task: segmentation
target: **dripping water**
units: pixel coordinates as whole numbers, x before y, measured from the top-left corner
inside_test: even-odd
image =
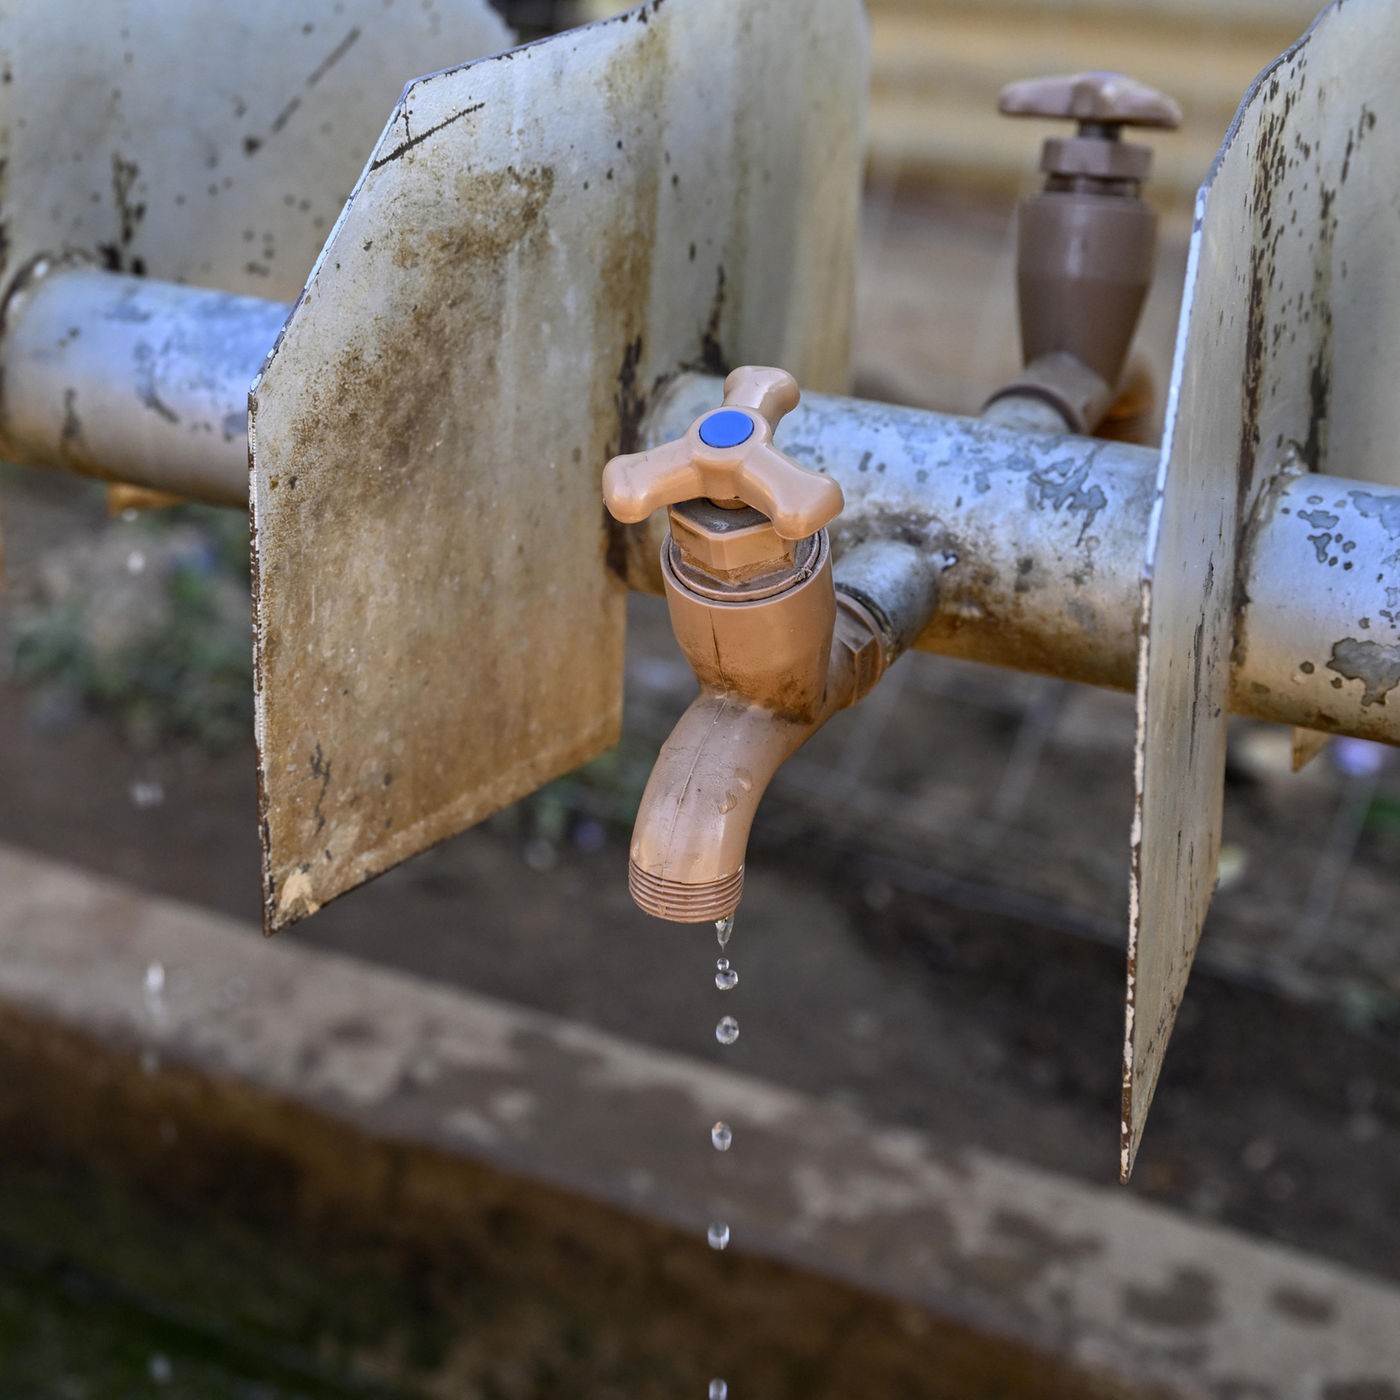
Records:
[[[714,980],[716,989],[721,992],[730,992],[738,984],[738,975],[727,956],[717,958]],[[710,1128],[711,1145],[718,1153],[728,1153],[733,1139],[732,1130],[727,1122],[718,1119]],[[707,1230],[707,1241],[712,1250],[723,1251],[729,1246],[731,1234],[729,1225],[722,1221],[712,1221]],[[714,1032],[720,1045],[732,1045],[739,1036],[738,1021],[731,1015],[724,1015],[717,1024]],[[735,917],[732,913],[714,923],[721,955],[725,953],[733,931]],[[709,1381],[708,1400],[727,1400],[729,1391],[727,1382],[720,1377]]]

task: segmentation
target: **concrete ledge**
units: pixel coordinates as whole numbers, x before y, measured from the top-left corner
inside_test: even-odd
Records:
[[[693,1395],[708,1375],[727,1374],[737,1396],[1186,1396],[1227,1400],[1400,1400],[1400,1290],[1345,1269],[1013,1163],[868,1123],[817,1101],[528,1011],[449,991],[282,940],[264,943],[251,928],[0,847],[0,1241],[67,1254],[204,1316],[431,1395]],[[714,1209],[733,1225],[735,1245],[717,1257],[699,1236]],[[716,1116],[734,1125],[735,1148],[721,1159],[704,1142]]]

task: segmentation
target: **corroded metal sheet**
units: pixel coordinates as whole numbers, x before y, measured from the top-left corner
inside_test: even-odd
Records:
[[[40,255],[77,250],[109,268],[279,300],[295,298],[403,84],[419,73],[502,49],[510,33],[485,0],[421,0],[391,8],[384,0],[295,0],[181,0],[177,5],[125,0],[0,0],[0,189],[5,235],[0,241],[0,286]]]
[[[1384,477],[1384,453],[1400,432],[1400,397],[1392,388],[1400,362],[1400,304],[1393,272],[1400,249],[1400,85],[1400,7],[1391,0],[1351,0],[1325,10],[1307,36],[1262,74],[1248,92],[1198,200],[1143,583],[1132,895],[1123,1086],[1122,1175],[1130,1172],[1213,890],[1220,839],[1226,716],[1231,671],[1248,639],[1234,635],[1234,619],[1244,600],[1238,567],[1259,492],[1281,468]]]
[[[599,486],[604,461],[631,446],[653,386],[682,366],[782,363],[810,387],[840,388],[846,370],[866,73],[864,20],[858,0],[805,0],[800,26],[784,6],[754,6],[751,0],[653,0],[622,17],[413,83],[403,96],[252,395],[258,734],[261,759],[267,927],[275,929],[595,755],[614,741],[619,721],[624,584],[612,570]]]

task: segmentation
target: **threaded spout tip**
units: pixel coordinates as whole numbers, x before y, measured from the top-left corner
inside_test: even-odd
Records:
[[[629,890],[634,901],[644,912],[655,917],[679,923],[701,923],[717,921],[735,912],[741,899],[744,881],[744,867],[731,875],[703,884],[686,884],[649,873],[629,860]]]

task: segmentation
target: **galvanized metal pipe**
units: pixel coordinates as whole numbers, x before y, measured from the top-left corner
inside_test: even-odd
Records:
[[[1125,690],[1134,686],[1143,562],[1157,463],[1155,450],[1123,444],[1011,430],[984,422],[812,393],[783,421],[780,446],[793,457],[840,480],[847,508],[831,527],[839,586],[843,556],[868,540],[890,539],[916,549],[938,573],[936,600],[916,643],[920,649]],[[1388,702],[1400,679],[1400,588],[1387,581],[1400,577],[1400,490],[1317,475],[1284,475],[1268,497],[1244,544],[1243,601],[1232,680],[1231,709],[1256,718],[1400,744],[1400,701]],[[654,404],[641,434],[647,444],[679,436],[692,420],[722,400],[721,380],[692,374],[677,380]],[[655,517],[628,552],[629,582],[647,591],[658,590],[652,571],[666,523]]]
[[[122,275],[81,264],[57,262],[37,264],[10,297],[4,309],[0,354],[0,448],[13,460],[136,484],[207,502],[246,507],[248,499],[247,397],[249,388],[290,311],[280,303]]]

